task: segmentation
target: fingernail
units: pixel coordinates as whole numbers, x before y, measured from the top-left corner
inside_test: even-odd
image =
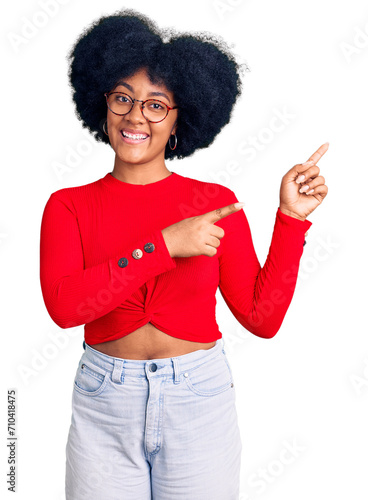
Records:
[[[234,204],[235,208],[241,208],[246,204],[242,202],[238,202]]]
[[[296,183],[300,183],[301,182],[305,179],[305,175],[299,175],[296,180]]]
[[[314,160],[309,160],[301,164],[304,166],[304,165],[308,165],[314,163]]]

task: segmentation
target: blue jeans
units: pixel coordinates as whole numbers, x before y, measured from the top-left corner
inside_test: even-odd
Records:
[[[101,353],[84,342],[84,348],[74,380],[71,423],[66,448],[66,500],[238,500],[242,443],[238,426],[233,375],[225,353],[222,337],[211,349],[202,349],[180,356],[147,360],[122,359]]]

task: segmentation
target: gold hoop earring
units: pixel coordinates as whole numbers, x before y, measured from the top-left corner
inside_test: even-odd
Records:
[[[105,127],[107,123],[107,119],[103,124],[103,129],[104,133],[108,136],[109,135],[105,128]]]
[[[177,138],[176,134],[172,134],[171,136],[170,134],[169,142],[168,140],[169,146],[172,151],[175,150],[175,149],[177,145]],[[173,137],[174,135],[175,140],[175,144],[173,148],[171,145],[171,137]]]

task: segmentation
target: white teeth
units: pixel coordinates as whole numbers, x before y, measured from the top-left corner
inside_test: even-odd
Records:
[[[139,140],[144,139],[149,136],[138,134],[134,135],[124,131],[122,131],[123,136],[136,140]]]

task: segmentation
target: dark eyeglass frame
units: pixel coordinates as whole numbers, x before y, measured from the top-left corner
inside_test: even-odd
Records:
[[[166,118],[170,110],[181,108],[178,106],[171,107],[164,102],[160,100],[151,98],[143,101],[143,100],[134,99],[129,96],[129,95],[122,92],[114,91],[110,92],[103,93],[106,98],[106,103],[111,112],[119,116],[123,116],[131,112],[132,109],[134,105],[135,101],[141,102],[141,106],[140,107],[143,117],[148,121],[154,123],[158,123],[162,121]],[[158,102],[166,107],[166,114],[161,120],[155,121],[150,120],[146,118],[143,112],[144,104],[149,101],[153,101]],[[127,97],[131,102],[131,106],[130,110],[126,113],[117,113],[111,110],[108,100],[109,96],[116,93],[121,94]]]

